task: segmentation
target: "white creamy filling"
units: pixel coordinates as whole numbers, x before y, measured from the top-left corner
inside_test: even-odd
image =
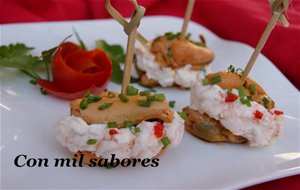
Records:
[[[94,152],[99,157],[110,158],[111,154],[115,154],[116,158],[122,159],[125,158],[152,158],[158,154],[164,146],[161,141],[162,137],[166,136],[170,139],[171,144],[166,147],[169,148],[175,148],[181,141],[184,130],[184,120],[175,111],[173,112],[174,118],[171,123],[164,123],[164,136],[157,138],[154,134],[154,127],[156,122],[143,121],[136,126],[141,131],[136,133],[128,128],[119,128],[121,129],[113,128],[114,129],[108,128],[106,124],[94,124],[88,125],[85,121],[78,117],[72,116],[66,116],[59,121],[57,127],[57,138],[59,142],[70,150],[70,152],[75,153],[79,151],[85,151]],[[97,143],[90,145],[86,142],[91,139],[95,139]],[[108,134],[110,130],[114,130],[118,133],[113,135]]]
[[[235,102],[225,102],[225,99],[228,93],[217,85],[211,85],[203,86],[201,82],[197,82],[193,84],[191,91],[190,108],[198,111],[201,113],[205,113],[214,119],[219,120],[222,125],[233,133],[233,134],[242,136],[246,138],[249,142],[250,146],[263,146],[267,145],[271,143],[278,138],[281,133],[282,129],[282,115],[271,114],[277,109],[272,109],[270,113],[265,107],[254,101],[251,101],[251,107],[248,107],[240,102],[238,98]],[[254,117],[254,113],[256,110],[262,113],[263,115],[262,119],[258,119]],[[233,89],[232,93],[238,94],[237,90]]]
[[[137,47],[135,53],[137,61],[137,66],[140,70],[144,71],[149,79],[157,80],[159,84],[164,87],[172,86],[174,83],[183,87],[190,88],[195,80],[196,81],[197,78],[204,78],[205,76],[209,71],[209,66],[207,66],[203,69],[199,71],[196,71],[192,70],[192,65],[188,64],[181,68],[175,69],[167,67],[160,67],[160,65],[159,64],[155,62],[155,57],[152,53],[142,46],[138,48]]]

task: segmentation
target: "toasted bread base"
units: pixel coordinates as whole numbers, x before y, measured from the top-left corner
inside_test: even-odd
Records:
[[[189,107],[186,107],[182,110],[186,113],[187,117],[187,118],[185,122],[185,127],[187,131],[195,136],[204,140],[208,142],[213,142],[240,143],[244,143],[248,141],[244,137],[235,135],[227,129],[224,127],[222,125],[219,121],[209,117],[207,114],[202,114],[195,110],[190,109]]]

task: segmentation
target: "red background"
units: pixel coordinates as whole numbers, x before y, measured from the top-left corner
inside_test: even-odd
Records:
[[[270,6],[267,0],[196,0],[192,20],[205,26],[222,38],[243,42],[253,47],[255,47],[271,16]],[[104,7],[104,0],[0,0],[0,24],[27,22],[50,21],[82,20],[89,19],[110,18]],[[277,25],[270,36],[262,52],[266,56],[270,59],[295,86],[300,90],[300,0],[292,0],[286,15],[290,25],[287,29],[280,24]],[[138,3],[147,8],[146,15],[171,15],[180,17],[184,16],[187,0],[139,0]],[[300,175],[290,177],[254,186],[246,189],[300,189]],[[126,17],[130,16],[132,9],[132,5],[126,0],[111,0],[112,4]]]

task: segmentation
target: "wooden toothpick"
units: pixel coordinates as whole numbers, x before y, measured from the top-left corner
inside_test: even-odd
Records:
[[[190,21],[193,10],[195,0],[189,0],[186,10],[184,20],[182,27],[181,32],[179,39],[182,40],[186,37],[185,36],[187,29],[189,21]]]
[[[244,70],[242,77],[242,82],[245,82],[246,79],[259,54],[264,46],[271,32],[275,26],[278,20],[280,19],[280,20],[286,28],[288,25],[288,23],[284,15],[283,15],[286,10],[287,10],[289,2],[287,1],[289,0],[270,0],[270,1],[272,4],[272,11],[273,13],[271,18],[268,24],[259,41],[251,57],[250,58],[246,67]]]
[[[129,24],[128,21],[126,21],[122,15],[111,5],[110,0],[106,0],[105,3],[105,5],[106,9],[113,18],[120,24],[125,28]],[[148,44],[149,40],[146,39],[143,35],[138,32],[137,33],[137,37],[136,37],[139,42],[143,45],[144,45]]]
[[[117,10],[112,7],[110,3],[110,0],[106,0],[106,7],[110,14],[120,23],[119,21],[121,21],[124,23],[125,23],[124,28],[125,33],[128,35],[127,45],[126,52],[124,71],[122,85],[121,93],[126,94],[127,86],[129,85],[131,76],[131,71],[133,59],[134,54],[135,40],[139,35],[138,36],[137,28],[139,24],[141,19],[143,16],[145,12],[145,8],[138,5],[136,1],[137,0],[131,0],[135,7],[135,10],[133,14],[129,23],[127,21],[125,22],[127,23],[123,22],[123,17],[117,12]],[[142,43],[148,43],[147,40],[143,39],[142,35],[140,35],[141,44]]]

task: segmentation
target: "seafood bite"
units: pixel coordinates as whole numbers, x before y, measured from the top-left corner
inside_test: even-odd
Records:
[[[136,49],[135,55],[136,57],[136,68],[138,71],[141,84],[150,87],[158,86],[167,87],[175,85],[184,88],[189,88],[199,75],[202,79],[209,69],[209,63],[213,60],[214,56],[213,52],[206,47],[206,43],[204,37],[200,35],[200,42],[196,42],[190,39],[190,34],[187,35],[185,39],[179,39],[180,32],[176,34],[169,32],[156,38],[147,46],[142,46]]]
[[[113,92],[103,92],[98,95],[87,94],[84,98],[75,100],[70,103],[71,115],[63,118],[57,123],[57,140],[64,146],[68,148],[71,153],[79,153],[84,154],[84,163],[88,163],[90,159],[110,158],[114,154],[116,158],[121,159],[130,158],[152,158],[157,156],[165,150],[169,148],[175,148],[181,141],[184,130],[184,121],[175,111],[171,110],[165,98],[164,94],[154,94],[147,91],[138,92],[136,88],[128,86],[126,95]]]
[[[190,106],[184,108],[187,118],[185,122],[186,130],[192,134],[200,138],[209,142],[247,143],[251,146],[264,146],[270,144],[280,136],[282,129],[283,112],[276,108],[273,100],[269,97],[261,86],[249,77],[243,83],[239,74],[231,66],[231,69],[207,75],[206,78],[193,84],[191,92]]]

